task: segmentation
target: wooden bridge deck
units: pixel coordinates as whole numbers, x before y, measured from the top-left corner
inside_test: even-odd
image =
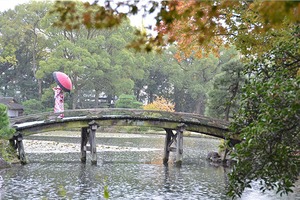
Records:
[[[11,126],[15,128],[17,131],[21,131],[25,135],[29,135],[37,133],[70,128],[76,128],[87,127],[89,122],[93,120],[97,122],[101,126],[137,126],[152,127],[167,128],[175,130],[178,124],[184,123],[186,126],[186,130],[206,134],[220,138],[224,138],[224,134],[228,132],[229,123],[225,121],[189,113],[168,112],[160,111],[154,111],[130,109],[81,109],[79,110],[68,110],[64,112],[64,119],[59,119],[56,115],[51,112],[29,115],[11,119]],[[238,139],[238,136],[233,138],[231,139]]]

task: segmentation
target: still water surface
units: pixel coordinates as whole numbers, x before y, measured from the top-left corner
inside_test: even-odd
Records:
[[[67,149],[72,144],[77,145],[74,151],[56,153],[50,152],[38,153],[32,150],[30,146],[25,147],[25,151],[30,152],[26,154],[29,164],[0,171],[0,176],[3,180],[0,183],[0,199],[22,199],[26,200],[31,199],[80,199],[84,200],[89,199],[104,199],[104,191],[107,187],[111,199],[116,200],[126,200],[133,199],[142,200],[187,199],[214,200],[230,199],[225,194],[227,181],[226,174],[229,169],[225,169],[222,167],[215,167],[209,164],[205,159],[208,151],[218,151],[219,140],[208,138],[194,138],[184,137],[184,145],[183,164],[181,168],[175,167],[171,162],[167,167],[162,164],[164,141],[164,136],[152,135],[120,134],[116,134],[112,137],[108,134],[97,135],[97,144],[102,145],[97,149],[98,163],[96,166],[91,166],[89,154],[85,165],[80,162],[80,153],[78,148],[80,143],[79,137],[41,136],[33,136],[24,138],[32,140],[39,144],[39,141],[50,141],[57,145],[65,144]],[[269,200],[282,199],[289,200],[300,199],[300,194],[297,193],[281,198],[272,192],[265,194],[261,194],[254,184],[254,189],[246,191],[241,200]]]

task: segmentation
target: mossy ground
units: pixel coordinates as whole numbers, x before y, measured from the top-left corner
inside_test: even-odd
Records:
[[[10,145],[8,140],[0,140],[0,157],[5,161],[8,163],[14,163],[19,162],[17,154],[15,149]]]

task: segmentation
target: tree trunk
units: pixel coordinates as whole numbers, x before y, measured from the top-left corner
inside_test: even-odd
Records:
[[[76,88],[75,90],[72,91],[74,91],[73,94],[72,109],[76,109],[78,100],[78,92]]]
[[[201,99],[198,99],[198,100],[196,104],[195,113],[200,114],[201,114],[201,107],[202,103]]]
[[[176,87],[174,87],[174,95],[175,111],[177,112],[181,112],[183,111],[182,100],[182,91],[180,90]]]
[[[140,89],[136,89],[136,100],[139,101],[140,99],[140,92],[141,90]]]
[[[206,97],[204,95],[200,95],[200,97],[199,97],[197,102],[195,106],[195,113],[199,114],[204,115],[205,111],[206,103]]]
[[[230,99],[228,104],[225,109],[225,120],[228,121],[229,121],[230,110],[232,105],[232,103],[238,92],[239,84],[239,82],[234,83],[236,84],[230,86],[229,90],[231,91],[232,95]]]
[[[36,28],[34,25],[32,32],[33,30],[33,36],[34,34],[33,41],[32,58],[32,68],[33,74],[35,78],[36,79],[37,79],[38,83],[38,96],[40,100],[42,96],[42,81],[39,79],[36,78],[37,64],[36,55],[37,43],[37,39]],[[35,25],[37,24],[36,22]]]
[[[97,108],[99,107],[99,96],[100,92],[101,91],[97,90],[95,92],[95,102],[94,107]]]
[[[108,95],[107,96],[107,103],[108,107],[112,107],[111,100],[112,102],[113,97],[114,96],[110,94]]]
[[[154,99],[154,95],[152,91],[150,91],[149,94],[148,103],[153,103]]]
[[[73,97],[72,104],[72,109],[76,109],[77,107],[79,95],[79,92],[81,88],[82,87],[78,86],[78,84],[77,80],[78,76],[75,74],[73,74],[73,87],[72,92],[73,90],[72,99]]]
[[[40,79],[38,79],[38,83],[39,97],[40,101],[42,97],[42,80]]]
[[[229,116],[231,105],[231,103],[228,103],[230,104],[226,106],[225,111],[225,120],[228,121],[229,121]]]

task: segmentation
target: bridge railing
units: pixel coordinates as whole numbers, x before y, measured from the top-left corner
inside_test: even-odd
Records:
[[[139,118],[152,120],[150,119],[160,119],[166,121],[173,121],[194,123],[196,124],[200,123],[204,125],[213,126],[217,126],[221,128],[227,129],[229,125],[229,122],[200,115],[191,113],[176,112],[172,112],[152,110],[133,109],[111,108],[104,108],[99,109],[87,109],[65,110],[64,113],[64,118],[79,118],[83,117],[90,118],[99,118],[99,117],[103,118],[107,117],[112,118],[133,118],[131,119]],[[16,118],[12,118],[10,121],[12,126],[15,124],[18,124],[26,122],[38,121],[61,120],[59,117],[59,113],[48,112],[44,112],[35,114],[21,116]]]

